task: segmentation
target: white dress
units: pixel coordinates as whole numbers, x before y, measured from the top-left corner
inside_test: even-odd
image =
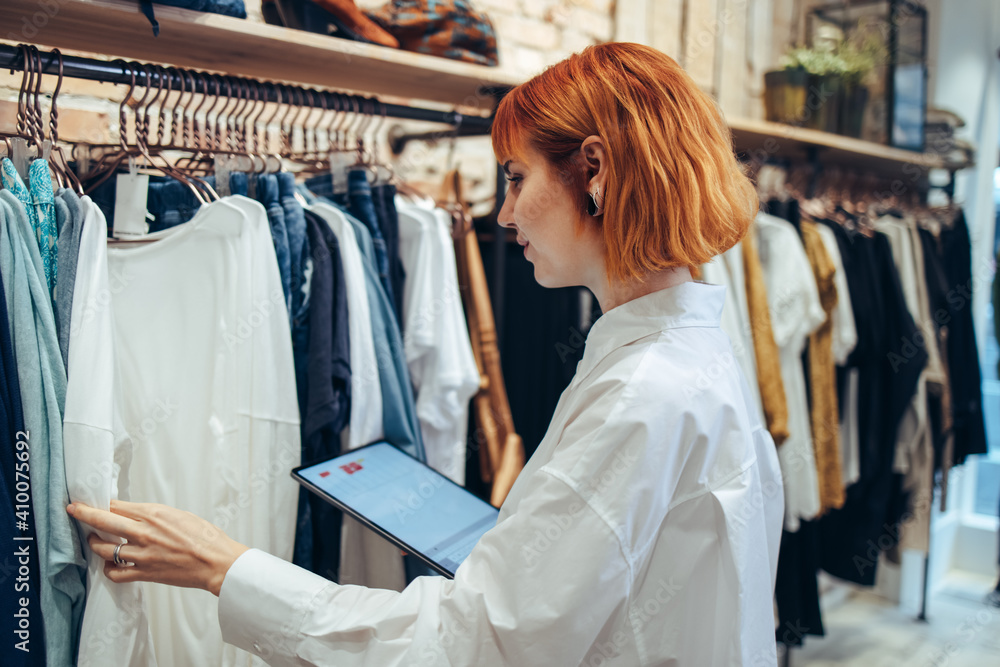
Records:
[[[783,491],[773,441],[758,419],[747,383],[734,360],[729,340],[719,327],[725,288],[690,282],[636,299],[604,313],[591,330],[576,375],[560,400],[546,436],[521,473],[502,506],[496,526],[484,535],[452,579],[421,576],[400,592],[340,586],[257,550],[246,551],[229,570],[220,593],[219,620],[226,640],[260,655],[272,665],[405,666],[420,665],[502,666],[565,665],[646,666],[675,665],[776,665],[772,600],[783,512]]]
[[[299,488],[287,474],[300,460],[299,420],[288,317],[266,214],[260,203],[236,196],[203,206],[191,221],[149,236],[157,241],[140,247],[108,247],[108,270],[118,282],[111,284],[117,361],[121,380],[123,421],[134,446],[129,471],[132,501],[161,503],[187,510],[212,521],[235,539],[284,558],[291,558]],[[217,600],[206,591],[142,584],[156,658],[159,665],[251,665],[260,660],[224,643],[215,621]],[[103,659],[93,664],[115,664]]]

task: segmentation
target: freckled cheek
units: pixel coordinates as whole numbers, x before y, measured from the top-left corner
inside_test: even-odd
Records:
[[[531,225],[537,223],[541,218],[544,212],[544,206],[537,197],[531,196],[531,194],[521,194],[516,204],[516,211],[523,224]]]

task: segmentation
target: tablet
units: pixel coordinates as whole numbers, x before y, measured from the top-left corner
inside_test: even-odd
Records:
[[[330,459],[297,467],[291,472],[294,479],[338,508],[357,519],[405,551],[417,557],[442,575],[451,578],[483,534],[496,524],[499,510],[428,466],[386,442],[375,442]]]

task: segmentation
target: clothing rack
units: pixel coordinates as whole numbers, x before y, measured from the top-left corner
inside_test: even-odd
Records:
[[[253,86],[262,101],[282,103],[336,110],[371,111],[378,115],[400,119],[443,123],[456,127],[456,136],[473,136],[489,134],[492,125],[493,111],[488,117],[407,105],[381,102],[378,98],[273,82],[263,82],[253,78],[224,75],[229,84]],[[115,84],[159,87],[167,85],[172,89],[205,94],[215,94],[210,88],[210,80],[220,75],[173,67],[120,60],[109,61],[61,54],[55,51],[40,52],[43,74]],[[496,320],[498,343],[502,340],[503,287],[505,256],[502,236],[498,235],[495,243],[493,280],[490,289]],[[13,72],[25,70],[25,51],[18,46],[0,43],[0,66]],[[497,164],[497,195],[492,216],[496,218],[503,203],[505,175]],[[486,87],[481,90],[498,101],[510,88],[502,86]],[[393,138],[395,146],[400,148],[408,139],[423,138],[423,134]]]
[[[231,84],[255,84],[259,86],[262,101],[290,103],[292,99],[280,96],[278,86],[293,96],[295,105],[318,108],[325,104],[328,109],[346,109],[349,103],[356,103],[355,108],[368,109],[375,103],[377,114],[395,118],[443,123],[462,127],[469,133],[488,134],[492,123],[492,116],[486,117],[398,104],[382,102],[376,98],[261,81],[252,78],[224,75]],[[214,94],[209,88],[209,80],[204,72],[121,60],[109,61],[62,55],[62,76],[72,78],[126,85],[134,84],[141,87],[170,85],[174,91],[187,87],[190,93],[191,80],[182,79],[182,72],[196,74],[193,79],[193,93]],[[23,50],[16,46],[0,43],[0,66],[12,71],[23,71],[25,63]],[[42,52],[42,73],[56,76],[60,74],[59,54],[55,52]]]

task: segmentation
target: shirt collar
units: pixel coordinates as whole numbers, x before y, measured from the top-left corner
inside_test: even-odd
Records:
[[[690,281],[631,300],[605,313],[596,321],[588,334],[583,357],[577,369],[576,377],[581,379],[609,354],[615,350],[647,336],[671,329],[691,327],[719,327],[725,299],[725,287]]]

